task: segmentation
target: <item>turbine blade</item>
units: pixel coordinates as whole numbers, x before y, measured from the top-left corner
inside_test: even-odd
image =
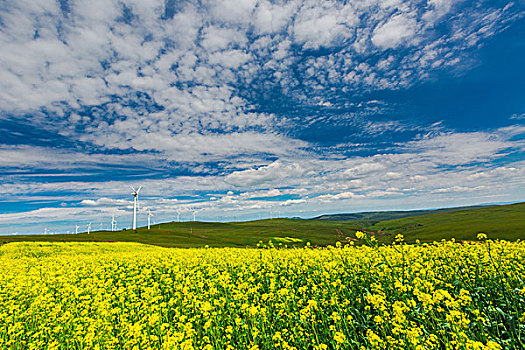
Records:
[[[140,191],[142,187],[143,186],[139,186],[138,190],[136,191],[137,195]]]
[[[132,189],[135,193],[136,191],[133,186],[130,186],[131,190]]]

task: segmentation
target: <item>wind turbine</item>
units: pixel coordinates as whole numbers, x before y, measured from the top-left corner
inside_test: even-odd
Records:
[[[196,219],[196,210],[194,209],[192,210],[193,214],[193,220],[195,223]]]
[[[44,235],[47,235],[48,234],[48,230],[46,226],[44,229]]]
[[[148,230],[150,230],[150,217],[154,216],[153,213],[152,215],[150,209],[148,209]]]
[[[90,234],[91,228],[91,224],[93,223],[89,222],[89,224],[87,226],[87,234]]]
[[[177,211],[177,221],[180,222],[180,211]]]
[[[134,196],[133,213],[133,230],[136,230],[136,216],[138,197],[138,193],[140,192],[141,186],[136,190],[132,187],[134,186],[130,186],[133,191],[132,194]]]
[[[78,234],[78,230],[79,226],[77,225],[75,225],[75,234]]]
[[[114,214],[112,217],[111,226],[111,231],[115,231],[116,229],[116,225],[117,223],[115,219],[115,218]]]

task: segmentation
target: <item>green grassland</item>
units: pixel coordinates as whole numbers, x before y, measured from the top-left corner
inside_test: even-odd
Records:
[[[408,241],[414,241],[418,238],[422,241],[430,241],[454,238],[458,240],[475,240],[477,233],[484,232],[491,238],[505,239],[510,240],[525,239],[525,203],[516,203],[516,204],[492,206],[488,207],[462,210],[450,212],[439,212],[431,214],[377,222],[367,229],[388,237],[403,234]]]
[[[260,241],[267,243],[271,240],[277,244],[292,246],[303,245],[309,242],[313,245],[328,245],[342,239],[346,236],[352,236],[360,227],[349,221],[344,222],[292,219],[270,219],[245,222],[219,223],[211,222],[175,222],[153,225],[150,230],[143,227],[139,228],[135,231],[131,230],[125,230],[113,232],[103,231],[96,231],[91,233],[48,235],[30,235],[0,236],[0,242],[33,241],[113,241],[136,242],[171,247],[195,247],[208,245],[213,247],[244,246],[255,246]]]
[[[458,240],[475,240],[478,232],[488,233],[489,238],[514,240],[520,238],[525,240],[525,202],[516,204],[481,207],[457,208],[434,211],[425,214],[415,211],[413,216],[387,220],[380,219],[396,217],[399,212],[378,212],[374,215],[367,213],[350,220],[339,221],[319,218],[309,220],[297,219],[273,219],[244,222],[221,223],[209,222],[173,222],[155,225],[149,230],[143,227],[135,231],[125,230],[113,232],[105,231],[96,231],[89,234],[30,235],[0,236],[0,243],[23,241],[112,241],[135,242],[170,247],[197,247],[206,245],[215,247],[254,246],[260,241],[291,246],[302,246],[308,242],[313,245],[327,245],[353,238],[356,230],[362,230],[376,235],[380,241],[390,242],[397,233],[403,234],[409,242],[418,239],[422,241],[430,241],[454,238]]]

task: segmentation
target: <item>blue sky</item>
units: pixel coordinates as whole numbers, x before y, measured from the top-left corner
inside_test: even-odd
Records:
[[[153,210],[157,222],[192,218],[192,210],[202,220],[227,220],[261,218],[278,215],[308,217],[328,213],[374,210],[434,208],[486,203],[516,202],[524,200],[525,151],[525,3],[521,1],[285,1],[228,0],[200,1],[23,1],[2,2],[0,12],[0,233],[42,232],[46,227],[52,232],[65,232],[93,221],[93,228],[109,228],[112,214],[120,227],[130,227],[132,198],[129,186],[143,186],[140,196],[139,226],[146,224],[146,209]]]

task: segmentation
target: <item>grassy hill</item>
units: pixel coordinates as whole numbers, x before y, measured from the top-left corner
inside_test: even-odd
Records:
[[[332,244],[341,238],[342,234],[351,235],[360,228],[351,222],[341,222],[292,219],[270,219],[245,222],[223,223],[195,222],[173,222],[155,225],[149,230],[143,227],[135,231],[125,230],[113,232],[103,231],[96,231],[91,233],[50,235],[30,235],[0,236],[0,243],[19,241],[130,241],[170,247],[191,247],[208,245],[213,246],[255,246],[260,240],[266,243],[270,240],[289,245],[304,245],[307,241],[314,245],[325,245]]]
[[[368,229],[378,232],[385,237],[394,236],[399,233],[403,234],[408,241],[418,239],[425,241],[455,238],[459,240],[475,240],[478,232],[484,232],[491,238],[496,238],[512,240],[519,239],[525,239],[525,202],[507,205],[500,205],[480,208],[459,210],[450,212],[438,212],[431,214],[381,221],[369,226]]]
[[[385,211],[363,212],[353,213],[335,214],[323,215],[313,218],[315,220],[344,221],[351,221],[358,222],[365,226],[370,226],[382,221],[398,219],[408,217],[412,217],[440,213],[445,213],[470,209],[474,209],[488,207],[488,206],[479,205],[479,206],[456,207],[439,209],[423,210],[395,211]]]
[[[19,241],[129,241],[170,247],[227,246],[255,246],[260,240],[266,243],[270,240],[290,246],[301,246],[309,242],[313,245],[327,245],[354,236],[356,229],[375,233],[381,241],[390,242],[396,234],[402,233],[408,241],[429,241],[455,238],[459,240],[475,240],[478,232],[488,233],[489,237],[513,240],[520,238],[525,240],[525,202],[516,204],[468,208],[452,208],[421,213],[423,211],[403,212],[379,212],[361,213],[352,220],[338,221],[327,219],[273,219],[244,222],[221,223],[199,222],[173,222],[155,225],[149,230],[143,227],[135,231],[125,230],[113,232],[103,231],[95,231],[90,234],[32,235],[0,236],[0,243]],[[412,213],[414,216],[392,219],[400,213]]]

